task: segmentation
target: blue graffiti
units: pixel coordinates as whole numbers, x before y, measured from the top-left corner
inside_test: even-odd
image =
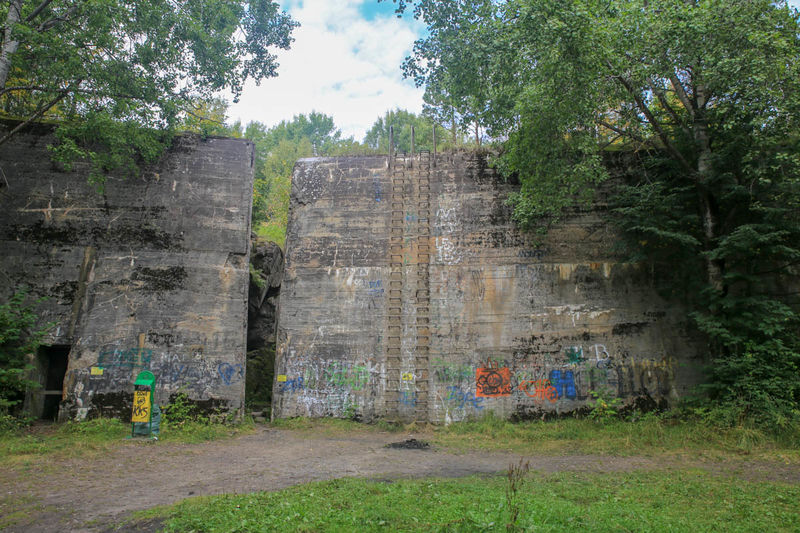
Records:
[[[552,370],[550,373],[550,379],[551,385],[555,387],[559,398],[565,397],[569,399],[575,399],[577,395],[574,380],[574,373],[571,371]]]
[[[382,284],[382,280],[377,280],[375,281],[368,281],[368,293],[373,296],[378,296],[384,294],[384,290]]]
[[[376,202],[380,202],[382,198],[382,186],[380,180],[377,176],[373,176],[373,183],[375,199]]]
[[[404,405],[411,406],[415,406],[417,399],[417,393],[410,391],[402,391],[400,398],[400,403]]]
[[[464,408],[466,404],[470,404],[477,410],[481,410],[484,406],[482,405],[484,398],[482,397],[476,397],[474,393],[467,391],[463,391],[457,386],[448,386],[448,393],[446,399],[449,402],[454,402],[458,408]]]
[[[239,381],[244,378],[244,367],[240,364],[220,363],[217,368],[217,370],[225,385],[230,385]]]
[[[281,392],[292,392],[305,389],[305,382],[303,375],[286,381],[281,384]]]

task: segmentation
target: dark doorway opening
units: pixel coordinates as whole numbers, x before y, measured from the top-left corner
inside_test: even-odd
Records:
[[[49,346],[41,346],[37,353],[39,377],[39,382],[43,387],[38,391],[42,400],[38,402],[39,412],[32,412],[33,415],[46,420],[54,420],[58,417],[59,407],[63,394],[64,379],[66,374],[71,346],[67,345],[53,345]]]

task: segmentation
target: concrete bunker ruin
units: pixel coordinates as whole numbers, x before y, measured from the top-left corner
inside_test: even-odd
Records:
[[[159,164],[132,178],[108,176],[102,194],[87,183],[88,167],[78,164],[69,172],[53,164],[46,147],[54,142],[49,126],[36,126],[0,148],[0,159],[5,180],[0,182],[0,298],[6,298],[21,286],[28,286],[31,298],[46,297],[37,307],[42,324],[53,323],[43,347],[32,358],[41,387],[29,393],[26,407],[35,416],[60,419],[105,416],[130,417],[133,382],[138,371],[150,370],[157,376],[156,403],[164,404],[181,391],[204,407],[238,412],[244,403],[247,305],[249,283],[250,233],[253,169],[253,144],[247,140],[180,136]]]
[[[698,350],[680,310],[659,298],[646,267],[621,263],[612,251],[614,234],[604,219],[602,201],[591,210],[574,212],[540,240],[515,229],[506,200],[514,186],[499,180],[480,153],[456,152],[433,159],[430,153],[388,160],[386,156],[304,159],[294,169],[287,239],[286,269],[281,293],[272,409],[274,417],[328,416],[366,419],[416,420],[446,423],[492,412],[503,417],[529,418],[584,409],[593,391],[622,399],[627,403],[663,404],[686,394],[700,377]]]
[[[659,298],[647,268],[621,263],[611,250],[615,236],[604,219],[602,201],[590,210],[575,212],[540,239],[515,229],[506,200],[514,186],[497,178],[481,153],[461,152],[396,158],[377,156],[304,159],[294,167],[285,264],[266,248],[251,255],[250,233],[253,169],[253,143],[239,139],[180,137],[160,163],[135,178],[108,177],[102,195],[86,182],[87,168],[77,165],[69,173],[53,165],[45,149],[54,139],[44,125],[1,147],[0,158],[8,184],[0,187],[1,298],[25,284],[33,296],[48,297],[37,307],[43,322],[55,324],[34,361],[42,387],[28,398],[28,408],[39,417],[80,418],[99,416],[129,417],[134,377],[141,369],[157,375],[156,403],[165,405],[181,391],[205,408],[239,413],[244,406],[246,378],[270,382],[273,417],[319,416],[451,422],[492,412],[503,417],[535,417],[585,408],[593,390],[632,402],[661,403],[683,396],[698,381],[701,353],[680,310]],[[275,372],[246,373],[246,351],[271,340],[278,285],[280,289]],[[250,284],[250,262],[269,272],[257,287]]]

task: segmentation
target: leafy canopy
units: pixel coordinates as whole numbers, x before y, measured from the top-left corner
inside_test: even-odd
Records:
[[[68,163],[78,157],[89,157],[97,172],[123,167],[133,171],[138,157],[150,162],[159,156],[170,134],[163,134],[221,91],[230,91],[236,101],[248,79],[259,81],[277,75],[276,48],[288,49],[295,24],[273,1],[261,0],[12,0],[0,4],[0,21],[4,21],[0,38],[0,110],[7,116],[22,119],[24,123],[43,117],[60,120],[57,156]],[[0,145],[13,135],[14,131],[0,139]]]
[[[298,159],[315,156],[329,156],[362,153],[367,149],[351,138],[343,138],[340,129],[336,127],[333,118],[313,110],[309,115],[301,114],[270,128],[259,122],[251,122],[245,128],[244,137],[253,140],[255,145],[255,175],[252,218],[254,229],[260,236],[284,246],[291,188],[291,176],[295,164]]]

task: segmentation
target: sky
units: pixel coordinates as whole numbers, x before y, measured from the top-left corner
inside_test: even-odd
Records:
[[[259,87],[249,81],[239,102],[230,104],[229,117],[231,122],[239,120],[244,124],[257,120],[271,127],[300,113],[321,112],[332,117],[345,136],[361,141],[376,119],[390,109],[399,108],[417,113],[421,111],[423,89],[414,87],[413,81],[403,79],[400,64],[411,52],[414,40],[423,35],[425,27],[408,15],[399,20],[394,13],[394,4],[389,0],[379,3],[375,0],[282,0],[282,8],[302,25],[292,33],[295,40],[290,50],[279,52],[278,77],[264,80]],[[789,0],[790,5],[800,9],[800,0]]]
[[[417,113],[421,111],[423,90],[414,87],[413,81],[403,79],[400,65],[404,58],[410,54],[415,40],[424,32],[424,26],[409,16],[397,19],[392,1],[379,3],[375,0],[284,0],[281,7],[302,25],[294,30],[292,48],[278,53],[278,77],[262,81],[260,87],[249,81],[238,103],[232,103],[229,109],[229,121],[259,121],[270,127],[301,113],[321,112],[333,117],[345,137],[353,136],[361,142],[366,132],[378,118],[390,109],[399,108]]]

